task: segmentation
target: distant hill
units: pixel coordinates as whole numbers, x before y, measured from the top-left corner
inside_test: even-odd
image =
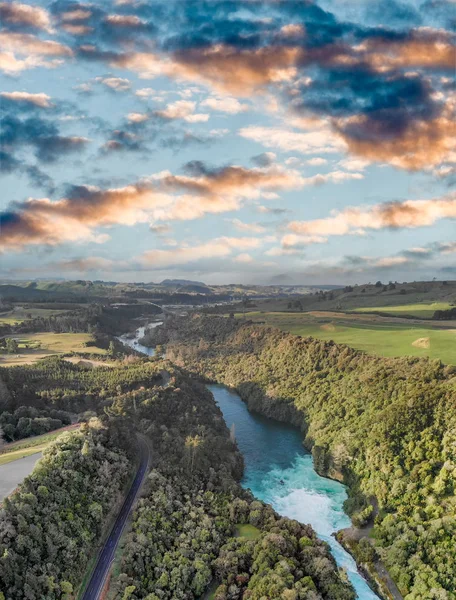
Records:
[[[164,279],[159,285],[167,287],[184,286],[190,286],[195,285],[199,287],[202,287],[207,288],[207,286],[204,282],[182,279]]]

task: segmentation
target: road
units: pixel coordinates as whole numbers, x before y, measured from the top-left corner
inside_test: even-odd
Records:
[[[116,549],[122,534],[125,524],[130,513],[134,502],[148,469],[149,459],[149,448],[145,440],[139,437],[140,453],[140,464],[134,480],[104,546],[98,555],[98,559],[88,584],[82,597],[82,600],[98,600],[102,591],[114,557]]]
[[[41,452],[37,453],[0,466],[0,504],[4,498],[10,495],[23,480],[27,476],[32,472],[36,464],[41,457]]]

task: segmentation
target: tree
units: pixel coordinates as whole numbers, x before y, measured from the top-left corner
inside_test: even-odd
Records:
[[[13,338],[7,338],[6,343],[6,349],[8,354],[17,354],[19,349],[19,347],[17,341]]]
[[[185,443],[186,448],[189,450],[191,459],[191,471],[193,472],[194,463],[195,457],[197,450],[203,443],[203,439],[198,435],[193,436],[187,436]]]
[[[111,340],[109,344],[109,347],[108,352],[110,356],[115,356],[116,353],[115,344],[113,340]]]
[[[122,600],[128,600],[132,595],[136,589],[136,586],[132,586],[134,585],[130,586],[127,586],[129,587],[125,588],[124,594],[122,598]]]

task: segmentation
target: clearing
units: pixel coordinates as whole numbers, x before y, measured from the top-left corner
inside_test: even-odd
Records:
[[[395,306],[387,306],[365,307],[353,309],[357,312],[368,313],[372,313],[376,312],[394,316],[396,315],[400,317],[409,316],[426,319],[431,319],[435,311],[440,310],[448,310],[453,307],[447,302],[436,302],[432,303],[426,303],[406,304]]]
[[[11,325],[17,324],[29,319],[41,317],[48,317],[67,312],[66,310],[50,309],[21,306],[15,306],[12,310],[0,313],[0,325],[10,324]]]
[[[363,319],[349,318],[356,315],[346,315],[342,313],[326,313],[322,312],[302,313],[257,312],[247,313],[246,318],[269,325],[300,336],[335,341],[369,353],[389,357],[411,356],[426,357],[433,359],[439,359],[446,364],[456,365],[456,321],[452,329],[431,328],[428,322],[415,323],[404,320],[397,321],[395,317],[388,319],[383,319],[374,315],[371,321],[368,315],[363,315]],[[238,313],[237,318],[243,318]]]
[[[19,346],[19,350],[18,354],[10,354],[2,353],[0,356],[0,366],[11,366],[27,364],[31,364],[42,358],[50,355],[71,353],[69,352],[106,355],[106,350],[87,344],[93,342],[94,338],[91,334],[83,333],[46,333],[20,334],[6,337],[14,337],[18,342]]]
[[[0,466],[4,465],[34,454],[41,453],[47,446],[64,432],[67,431],[72,431],[79,428],[79,423],[75,423],[49,432],[44,434],[23,439],[3,445],[0,449]]]

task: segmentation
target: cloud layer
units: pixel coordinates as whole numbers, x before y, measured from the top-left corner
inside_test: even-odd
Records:
[[[430,226],[442,219],[456,219],[456,196],[426,200],[410,200],[402,202],[389,202],[367,207],[348,207],[342,211],[333,211],[332,215],[326,218],[309,221],[293,221],[288,224],[288,228],[291,233],[284,236],[281,242],[286,246],[295,246],[300,244],[325,241],[329,236],[342,236],[350,234],[362,235],[371,230],[414,228]]]

